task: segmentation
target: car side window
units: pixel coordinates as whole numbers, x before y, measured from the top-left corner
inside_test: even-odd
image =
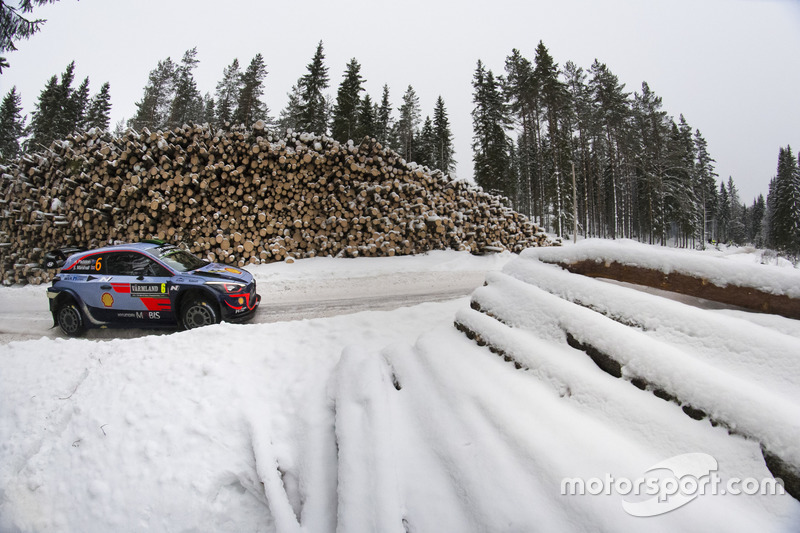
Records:
[[[108,254],[106,260],[105,273],[109,275],[113,275],[136,276],[141,275],[151,277],[167,277],[171,275],[169,271],[156,262],[140,253],[134,252],[118,252]]]
[[[91,254],[77,261],[70,267],[69,272],[74,273],[97,275],[106,273],[106,266],[105,266],[107,254]]]

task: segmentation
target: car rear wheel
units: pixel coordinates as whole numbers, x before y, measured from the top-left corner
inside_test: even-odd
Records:
[[[85,331],[85,327],[82,314],[74,302],[70,301],[59,307],[56,316],[57,323],[65,335],[72,337],[80,337]]]
[[[220,323],[220,318],[219,313],[214,304],[202,297],[190,300],[187,304],[182,307],[181,314],[182,323],[185,329],[189,330],[195,328]]]

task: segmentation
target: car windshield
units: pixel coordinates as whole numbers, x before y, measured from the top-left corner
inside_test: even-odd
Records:
[[[175,270],[181,272],[188,272],[202,267],[208,264],[207,262],[181,249],[174,248],[163,251],[161,255],[159,255],[159,259]]]

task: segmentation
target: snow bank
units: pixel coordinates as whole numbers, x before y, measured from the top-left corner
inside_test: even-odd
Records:
[[[526,257],[507,265],[502,272],[561,298],[597,312],[618,322],[635,328],[650,337],[677,346],[697,359],[734,374],[744,376],[763,387],[796,399],[800,398],[800,358],[798,354],[798,339],[767,326],[755,324],[740,313],[733,317],[713,312],[636,289],[603,282],[568,272],[554,265],[545,264]],[[797,323],[797,321],[757,314],[770,318]]]
[[[552,341],[564,341],[567,331],[580,342],[589,345],[610,356],[622,366],[622,375],[632,379],[643,379],[654,387],[665,391],[689,406],[703,411],[717,421],[748,436],[756,438],[771,451],[794,464],[800,465],[800,406],[797,402],[798,394],[788,397],[752,381],[746,373],[738,374],[694,357],[688,352],[663,341],[655,339],[584,307],[566,301],[529,284],[499,273],[493,273],[488,276],[489,285],[476,290],[473,299],[488,313],[514,326],[522,328]],[[797,380],[800,373],[790,378]]]
[[[461,272],[497,270],[518,256],[509,252],[483,255],[476,255],[466,252],[436,250],[419,255],[391,257],[366,257],[354,259],[346,259],[327,257],[321,257],[300,259],[291,263],[283,262],[248,266],[247,270],[253,274],[259,283],[266,283],[277,280],[284,281],[311,280],[318,281],[372,277],[383,274],[401,274],[423,272]]]
[[[675,272],[706,280],[720,287],[731,285],[754,288],[770,294],[785,295],[791,298],[800,298],[800,273],[795,269],[770,265],[756,264],[748,261],[732,260],[721,261],[736,256],[729,254],[706,254],[688,250],[647,245],[629,240],[613,240],[589,239],[572,245],[559,248],[528,249],[521,254],[524,258],[536,258],[548,262],[562,262],[571,263],[589,260],[597,262],[616,262],[628,266],[633,266],[662,271],[666,274]]]

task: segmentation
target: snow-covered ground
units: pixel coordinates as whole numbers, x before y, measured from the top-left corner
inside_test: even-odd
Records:
[[[724,481],[771,479],[760,446],[794,462],[800,440],[800,329],[798,321],[725,309],[578,276],[538,262],[536,252],[480,258],[447,251],[414,258],[340,260],[318,259],[253,267],[265,303],[255,323],[158,334],[95,331],[85,340],[67,340],[50,331],[43,288],[0,289],[0,305],[18,304],[28,325],[0,313],[4,343],[0,345],[0,531],[400,531],[798,531],[800,504],[789,495],[705,494],[670,512],[637,518],[636,509],[661,509],[688,501],[678,493],[660,503],[605,488],[598,495],[563,494],[564,479],[598,481],[641,480],[650,468],[675,458],[714,457],[714,473]],[[566,345],[565,330],[583,342],[593,342],[624,361],[622,380],[601,371],[584,352]],[[689,418],[679,406],[629,384],[637,376],[677,395],[725,426]],[[478,343],[454,327],[455,320],[481,336]],[[269,316],[269,302],[284,309]]]
[[[389,258],[371,258],[347,259],[317,258],[288,263],[252,265],[247,268],[255,277],[264,302],[251,323],[259,323],[333,316],[361,311],[388,310],[415,304],[448,300],[467,295],[483,282],[487,271],[499,269],[514,257],[510,253],[482,256],[474,256],[465,252],[434,251],[424,255]],[[61,332],[52,328],[53,322],[48,306],[45,285],[0,289],[0,344],[43,337],[58,338]],[[91,339],[116,339],[158,334],[158,330],[90,330],[87,336]]]

